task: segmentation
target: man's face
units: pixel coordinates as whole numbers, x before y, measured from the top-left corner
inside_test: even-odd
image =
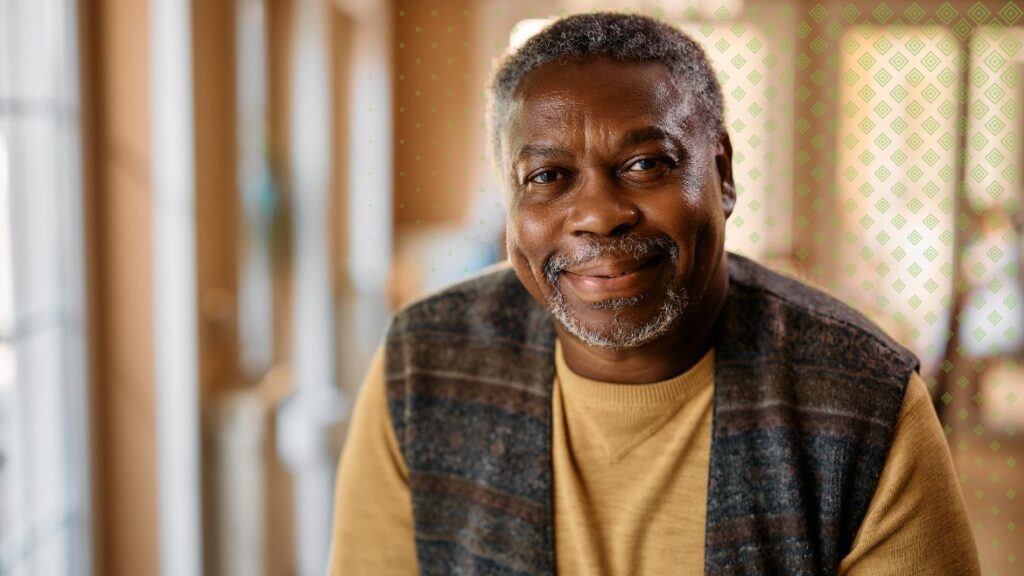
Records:
[[[685,319],[699,312],[702,300],[714,301],[708,290],[720,290],[713,276],[723,259],[724,225],[736,199],[731,174],[731,149],[726,135],[715,141],[700,124],[689,89],[676,86],[662,64],[622,62],[596,57],[560,63],[548,63],[528,73],[519,86],[502,142],[504,175],[507,179],[509,214],[507,229],[509,258],[519,279],[534,298],[547,307],[566,330],[588,345],[621,349],[642,346],[670,332],[687,329]]]

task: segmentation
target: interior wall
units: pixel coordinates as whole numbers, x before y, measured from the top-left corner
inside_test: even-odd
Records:
[[[89,222],[90,314],[93,385],[95,550],[96,574],[155,574],[158,569],[154,360],[153,356],[152,213],[154,208],[150,180],[150,3],[130,0],[87,0],[83,6],[83,92],[86,103],[86,193]],[[231,0],[193,4],[195,67],[196,163],[198,275],[201,315],[199,335],[201,388],[204,392],[237,382],[237,334],[235,330],[234,303],[236,270],[237,198],[235,182],[234,4]]]
[[[291,246],[291,232],[289,227],[291,206],[287,172],[290,145],[288,115],[290,107],[289,79],[292,75],[290,56],[294,24],[294,0],[266,0],[269,82],[268,93],[269,135],[268,150],[272,167],[277,178],[280,202],[279,212],[274,228],[273,257],[275,261],[274,296],[274,362],[286,362],[291,356],[291,266],[290,262]]]
[[[274,228],[273,256],[274,260],[274,363],[287,363],[291,355],[291,264],[291,233],[288,227],[290,204],[285,170],[289,153],[288,111],[290,104],[289,79],[291,75],[290,47],[292,43],[294,22],[294,0],[266,0],[268,67],[268,151],[279,189],[280,207]],[[267,482],[266,524],[268,528],[264,557],[267,574],[289,574],[293,572],[295,555],[293,501],[292,495],[294,483],[291,474],[276,455],[275,446],[270,442],[266,448]],[[266,432],[271,439],[275,433],[272,423]]]
[[[395,141],[394,146],[395,193],[393,210],[398,234],[410,226],[438,225],[461,221],[467,211],[472,163],[480,152],[472,148],[466,136],[482,118],[467,114],[475,87],[469,84],[470,60],[479,56],[470,46],[473,0],[457,0],[441,3],[426,3],[413,0],[398,0],[393,4],[394,28]]]
[[[205,0],[192,5],[193,43],[195,134],[197,279],[200,313],[199,332],[200,386],[203,394],[239,384],[237,303],[239,191],[238,181],[237,100],[235,88],[235,0]]]
[[[150,184],[150,118],[149,3],[135,0],[86,0],[83,4],[84,29],[86,126],[85,145],[87,166],[85,191],[89,224],[90,310],[94,450],[95,573],[114,576],[157,573],[155,393],[153,345],[152,224],[153,199]]]
[[[353,22],[349,15],[333,6],[330,12],[330,27],[329,36],[330,48],[329,61],[331,80],[331,148],[331,221],[333,225],[331,231],[333,291],[337,299],[349,290],[348,268],[344,265],[349,253],[349,237],[347,223],[350,212],[350,163],[351,151],[349,134],[351,129],[350,114],[352,88],[351,83]]]
[[[472,154],[468,155],[470,189],[466,191],[472,215],[469,224],[472,230],[486,240],[500,239],[503,235],[505,212],[503,194],[504,183],[499,178],[490,154],[491,143],[487,133],[486,112],[486,88],[496,63],[508,47],[512,31],[518,23],[525,19],[550,18],[565,12],[562,3],[548,0],[523,0],[513,3],[507,3],[500,0],[473,0],[469,11],[471,52],[474,56],[468,64],[468,85],[469,103],[465,113],[472,121],[469,127],[467,143]],[[499,249],[499,257],[504,258],[504,244]]]
[[[843,13],[849,4],[836,0],[821,1],[801,0],[799,9],[801,14],[807,14],[819,3],[830,16],[817,21],[812,18],[803,18],[809,27],[809,33],[795,39],[798,51],[807,57],[806,65],[797,70],[796,83],[810,89],[808,101],[821,105],[817,115],[812,114],[798,103],[798,119],[808,122],[807,135],[829,135],[834,140],[822,145],[804,137],[795,139],[797,156],[806,159],[794,165],[794,189],[797,195],[794,205],[794,221],[809,223],[794,228],[795,243],[806,251],[802,259],[807,265],[805,272],[821,285],[834,290],[838,290],[839,260],[831,256],[831,232],[836,229],[840,208],[836,202],[836,157],[833,146],[837,125],[837,81],[838,56],[835,48],[816,51],[809,45],[818,37],[834,43],[829,27],[840,23],[840,28],[858,24],[877,24],[873,4],[856,12],[856,16],[847,18]],[[983,6],[991,14],[998,14],[1007,4],[998,0],[955,0],[947,1],[894,0],[884,3],[893,15],[888,23],[899,21],[911,25],[943,24],[944,20],[938,12],[948,5],[956,10],[958,17],[948,25],[953,26],[963,22],[974,28],[975,23],[967,19],[967,12],[975,5]],[[904,16],[913,5],[921,14],[916,24],[908,22]],[[810,78],[817,70],[822,76],[815,82]]]
[[[236,0],[206,0],[192,3],[194,94],[196,259],[197,270],[199,373],[200,399],[203,426],[202,441],[202,489],[203,559],[205,573],[214,573],[223,547],[216,537],[222,532],[214,487],[219,486],[215,446],[217,430],[210,429],[210,410],[220,393],[243,384],[239,374],[237,292],[239,234],[238,225],[239,206],[236,75]]]

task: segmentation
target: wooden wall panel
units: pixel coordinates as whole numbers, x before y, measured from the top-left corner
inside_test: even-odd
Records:
[[[269,85],[268,98],[269,130],[269,153],[280,195],[280,211],[275,224],[274,256],[275,260],[274,297],[274,362],[286,364],[291,356],[291,255],[290,204],[287,186],[287,172],[289,148],[288,111],[290,104],[289,79],[291,75],[290,59],[294,21],[294,0],[266,0],[267,18]],[[273,443],[267,449],[267,513],[266,522],[269,529],[264,557],[269,575],[293,574],[295,555],[293,501],[293,483],[291,473],[277,457]],[[272,426],[266,433],[273,435],[275,431]]]
[[[204,398],[216,390],[239,385],[237,310],[237,291],[240,206],[238,180],[237,102],[235,76],[235,0],[206,0],[192,3],[195,131],[197,286],[200,319],[199,334],[200,386]]]
[[[330,48],[329,63],[331,77],[332,139],[331,193],[330,197],[331,211],[331,233],[333,292],[336,299],[343,298],[350,287],[347,275],[347,262],[349,247],[349,228],[346,224],[349,218],[350,190],[349,181],[351,168],[349,159],[351,155],[350,143],[351,83],[353,21],[342,11],[333,7],[330,18],[331,22],[329,33]]]
[[[152,225],[152,193],[150,185],[149,3],[136,0],[88,0],[83,7],[83,97],[85,117],[86,201],[91,339],[95,554],[95,573],[113,576],[157,573],[155,391],[153,346]]]
[[[289,129],[289,109],[290,103],[289,80],[291,76],[291,51],[294,23],[294,13],[293,0],[267,0],[268,63],[270,83],[268,94],[269,129],[269,152],[271,164],[276,176],[280,199],[279,212],[275,223],[273,245],[275,264],[274,295],[274,323],[275,329],[274,356],[275,362],[287,362],[291,355],[291,258],[290,199],[288,191]]]
[[[466,113],[479,90],[469,85],[468,74],[473,53],[469,43],[472,37],[467,16],[474,3],[468,0],[437,3],[400,0],[394,2],[395,24],[394,80],[396,113],[394,158],[395,180],[394,214],[397,232],[406,226],[460,223],[469,206],[471,166],[482,152],[470,149],[468,136],[482,119],[469,117]]]
[[[219,518],[216,498],[218,481],[215,443],[218,430],[211,428],[210,410],[226,390],[247,384],[240,379],[239,362],[237,290],[239,242],[239,201],[236,72],[236,0],[205,0],[192,3],[194,94],[196,258],[197,269],[199,378],[202,419],[202,506],[204,569],[210,575],[219,564],[224,545],[217,537],[221,532],[221,522],[231,522],[231,518]]]

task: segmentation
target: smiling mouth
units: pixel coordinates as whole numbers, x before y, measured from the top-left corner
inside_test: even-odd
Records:
[[[583,275],[600,278],[615,278],[627,275],[635,272],[635,270],[631,270],[627,271],[622,271],[621,273],[606,275],[596,274],[598,275],[593,275],[579,274],[569,271],[566,272],[568,273],[580,275]]]
[[[595,278],[616,278],[640,272],[648,268],[653,267],[660,263],[661,255],[659,254],[638,261],[633,259],[615,262],[599,262],[593,263],[573,269],[568,269],[564,270],[565,273],[580,276]]]
[[[596,262],[571,270],[563,270],[563,276],[578,297],[583,300],[592,303],[616,299],[637,297],[643,295],[659,275],[658,273],[665,258],[660,254],[640,261],[634,260],[607,262]]]

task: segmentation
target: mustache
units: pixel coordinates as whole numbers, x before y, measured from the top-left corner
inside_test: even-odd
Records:
[[[666,235],[659,235],[651,237],[644,237],[633,234],[627,234],[620,237],[604,240],[588,238],[569,253],[552,255],[543,266],[544,276],[551,285],[557,285],[557,275],[569,268],[581,265],[602,257],[618,257],[627,256],[637,260],[665,254],[673,263],[678,260],[678,245]]]

